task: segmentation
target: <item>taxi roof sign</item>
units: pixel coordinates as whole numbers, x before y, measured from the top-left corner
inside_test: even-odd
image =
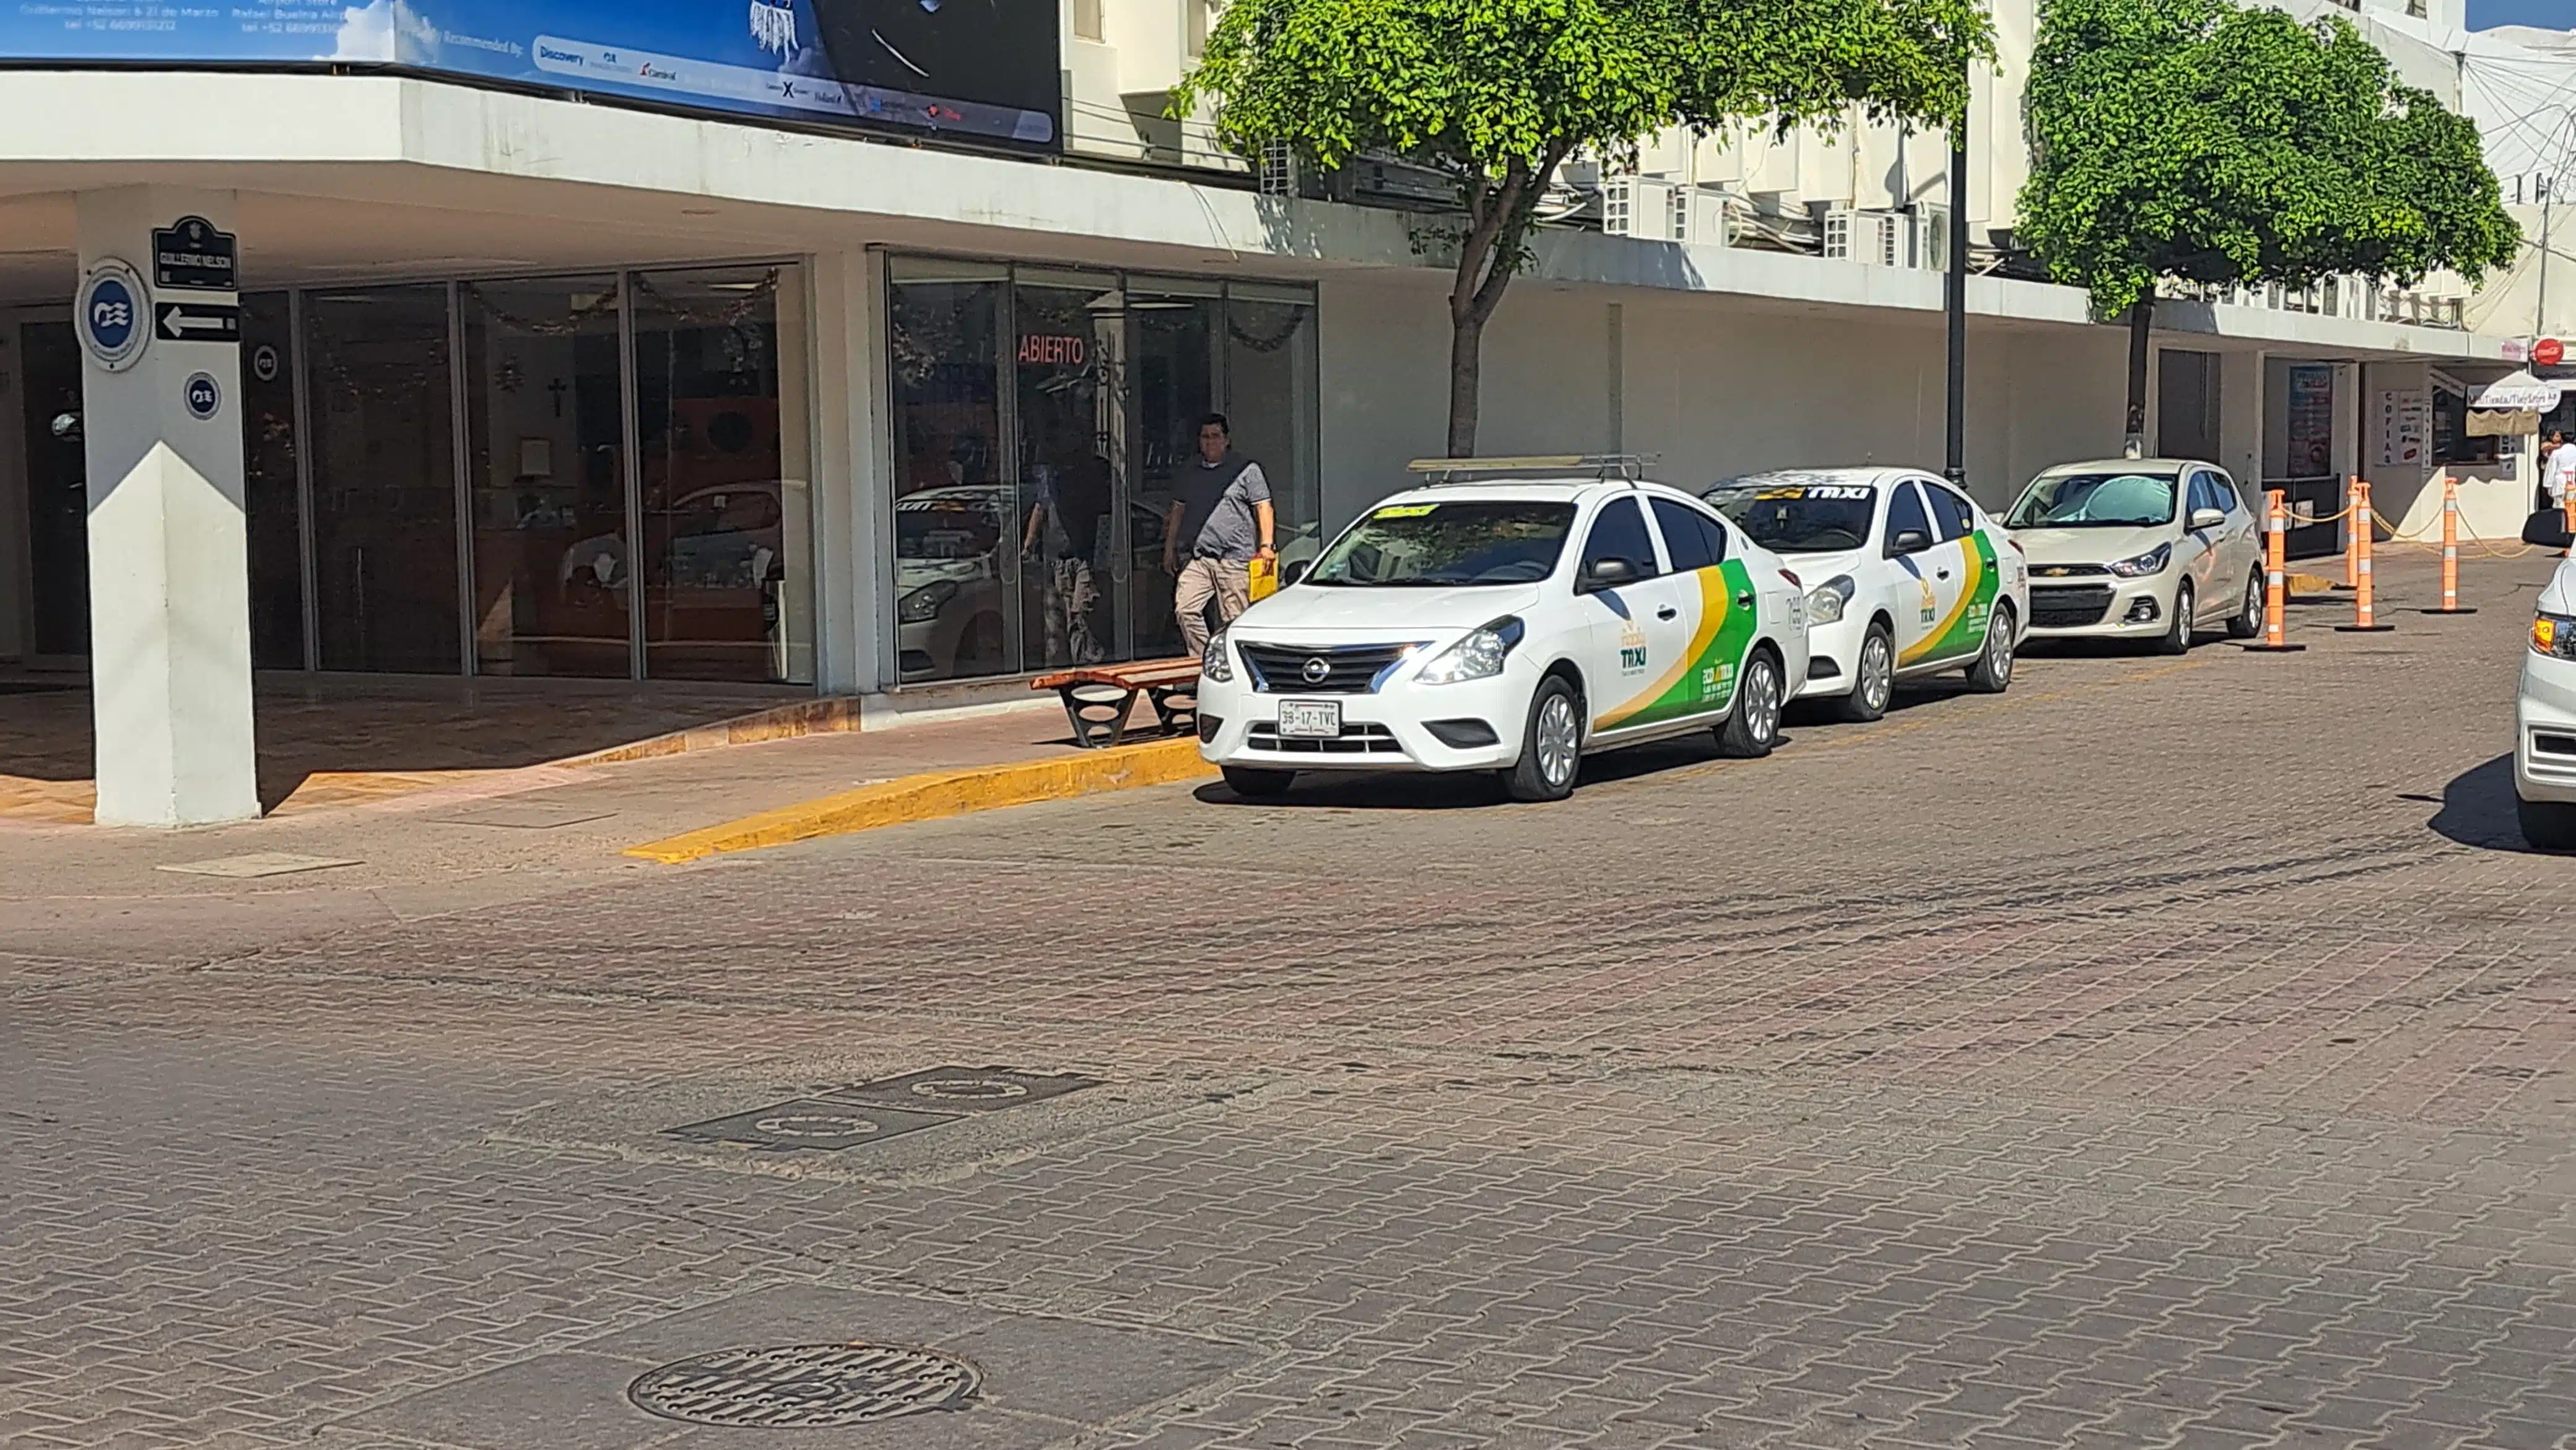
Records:
[[[1610,479],[1617,476],[1634,482],[1642,478],[1645,466],[1661,455],[1628,453],[1414,459],[1407,466],[1409,471],[1432,476],[1434,481],[1458,481],[1469,475]]]

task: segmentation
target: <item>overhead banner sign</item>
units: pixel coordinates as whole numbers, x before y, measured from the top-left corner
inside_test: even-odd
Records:
[[[1059,146],[1060,75],[1057,0],[369,0],[241,0],[195,8],[156,0],[70,0],[13,5],[0,13],[0,60],[391,68],[592,93],[666,107],[1047,149]]]

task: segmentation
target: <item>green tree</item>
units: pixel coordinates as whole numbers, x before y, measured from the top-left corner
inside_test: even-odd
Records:
[[[2278,283],[2299,288],[2342,272],[2411,283],[2440,267],[2473,281],[2515,257],[2520,231],[2503,210],[2474,125],[2446,110],[2432,93],[2400,83],[2385,57],[2339,17],[2307,26],[2274,9],[2240,9],[2228,0],[2044,0],[2025,108],[2033,169],[2019,201],[2019,233],[2058,281],[2087,288],[2098,317],[2128,316],[2132,328],[2126,430],[2132,447],[2143,447],[2148,339],[2161,277],[2226,286]]]
[[[1991,54],[1991,29],[1980,0],[1232,0],[1208,38],[1202,60],[1174,92],[1172,114],[1185,115],[1212,98],[1221,142],[1245,156],[1282,143],[1308,164],[1331,171],[1362,152],[1394,153],[1454,177],[1463,219],[1449,304],[1453,329],[1448,447],[1452,457],[1472,454],[1476,437],[1481,335],[1511,280],[1526,264],[1538,207],[1559,164],[1578,152],[1625,157],[1641,137],[1675,125],[1703,131],[1746,120],[1834,124],[1857,103],[1872,118],[1946,124],[1964,112],[1969,59]]]

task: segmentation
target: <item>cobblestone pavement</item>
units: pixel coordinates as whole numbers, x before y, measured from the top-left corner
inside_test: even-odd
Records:
[[[582,875],[499,902],[321,928],[281,906],[273,941],[214,953],[172,934],[0,944],[0,1444],[55,1446],[595,1447],[1443,1446],[2534,1446],[2576,1444],[2576,909],[2567,862],[2522,851],[2505,768],[2517,643],[2541,565],[2481,566],[2474,619],[2396,614],[2396,635],[2339,636],[2302,610],[2306,655],[2035,655],[2008,697],[1926,691],[1877,727],[1805,726],[1768,762],[1722,763],[1694,746],[1605,761],[1569,804],[1502,808],[1456,782],[1303,790],[1279,806],[1175,787],[901,829],[693,868]],[[645,1413],[626,1387],[653,1365],[732,1347],[857,1340],[930,1345],[983,1371],[974,1407],[848,1429],[717,1429]],[[834,1152],[748,1149],[665,1131],[940,1063],[1091,1074],[1100,1086]]]

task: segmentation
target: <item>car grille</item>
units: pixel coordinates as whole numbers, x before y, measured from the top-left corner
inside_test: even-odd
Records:
[[[2031,588],[2030,595],[2033,628],[2065,628],[2087,626],[2101,622],[2110,606],[2114,592],[2109,585],[2056,588]]]
[[[1265,693],[1356,694],[1374,693],[1388,671],[1416,648],[1413,644],[1368,645],[1305,649],[1246,641],[1236,646],[1253,676],[1254,689]],[[1309,677],[1308,665],[1318,659],[1325,663],[1320,678]]]
[[[2050,579],[2070,577],[2107,577],[2110,571],[2104,566],[2096,564],[2046,564],[2030,566],[2030,574],[2035,579]]]
[[[1402,747],[1387,726],[1373,723],[1345,723],[1338,738],[1280,737],[1274,723],[1254,723],[1249,729],[1247,744],[1249,749],[1284,754],[1369,755],[1385,754],[1402,755]]]

